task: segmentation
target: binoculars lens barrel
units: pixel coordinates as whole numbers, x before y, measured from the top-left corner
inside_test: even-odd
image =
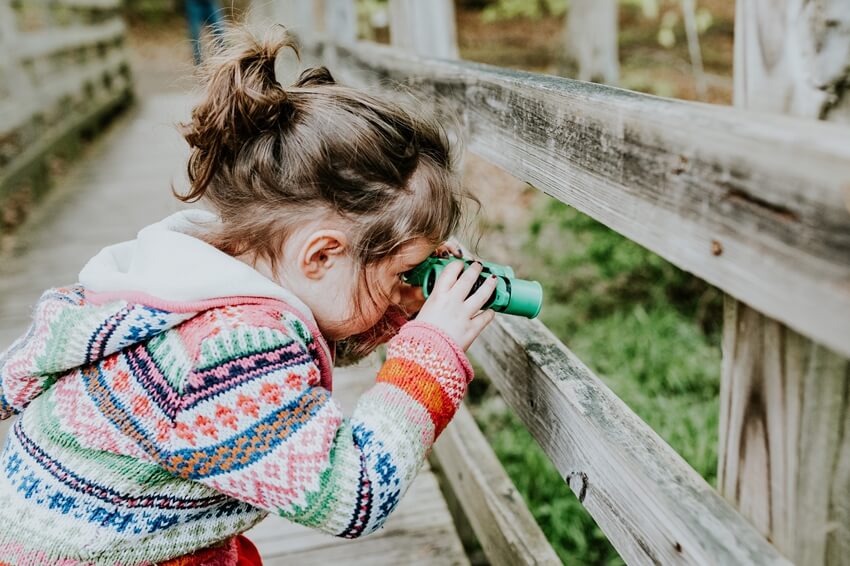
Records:
[[[530,318],[534,318],[539,314],[542,304],[542,286],[536,281],[517,279],[511,267],[487,262],[481,262],[483,266],[482,273],[472,287],[470,295],[476,291],[491,275],[496,275],[498,286],[482,308],[490,308],[496,311]],[[448,264],[458,259],[454,258],[445,259],[430,257],[424,262],[407,273],[405,277],[408,283],[422,286],[425,297],[429,296],[439,275]],[[472,264],[473,260],[463,259],[467,267]]]

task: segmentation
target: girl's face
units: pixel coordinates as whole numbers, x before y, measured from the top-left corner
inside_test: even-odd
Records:
[[[292,237],[287,244],[282,268],[274,274],[265,262],[251,262],[244,256],[237,258],[250,264],[262,273],[292,292],[312,311],[320,331],[326,339],[336,341],[365,332],[379,322],[391,304],[401,304],[412,288],[402,281],[402,274],[422,262],[435,250],[435,246],[425,238],[419,238],[402,246],[397,254],[379,263],[367,267],[363,277],[359,276],[358,270],[348,251],[348,239],[344,232],[337,229],[315,225],[307,227]]]
[[[397,254],[380,263],[366,267],[364,277],[355,277],[352,264],[348,281],[347,290],[348,300],[336,302],[334,312],[325,312],[324,329],[321,321],[317,318],[320,328],[328,339],[337,340],[365,332],[377,324],[391,305],[400,305],[411,287],[402,281],[403,274],[425,260],[434,250],[435,246],[425,239],[421,238],[404,245]]]

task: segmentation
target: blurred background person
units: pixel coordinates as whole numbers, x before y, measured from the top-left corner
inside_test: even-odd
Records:
[[[185,0],[185,10],[190,36],[192,43],[193,58],[195,65],[199,65],[202,61],[201,38],[205,26],[209,26],[215,40],[219,38],[224,30],[223,9],[217,0]]]

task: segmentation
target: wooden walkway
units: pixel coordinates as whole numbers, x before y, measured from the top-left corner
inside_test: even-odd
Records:
[[[181,95],[149,97],[98,140],[81,161],[50,194],[19,233],[13,251],[0,257],[0,350],[6,347],[27,326],[31,307],[46,287],[73,283],[85,261],[106,245],[134,237],[139,228],[178,210],[178,201],[170,196],[169,186],[172,181],[180,189],[187,149],[174,128],[176,122],[187,117],[191,99]],[[375,566],[386,564],[463,565],[468,563],[436,479],[426,466],[380,533],[354,541],[334,538],[272,516],[247,534],[256,542],[267,565],[364,564]],[[335,373],[335,396],[348,412],[358,396],[374,379],[375,367],[363,366]],[[9,423],[0,424],[0,436],[4,436]]]

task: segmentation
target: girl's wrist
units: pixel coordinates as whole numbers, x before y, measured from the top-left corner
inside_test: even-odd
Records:
[[[399,333],[398,337],[406,337],[408,336],[429,341],[438,351],[447,357],[452,357],[457,360],[458,364],[468,383],[474,378],[474,372],[466,354],[460,345],[442,329],[431,323],[417,320],[411,320],[402,327]]]

